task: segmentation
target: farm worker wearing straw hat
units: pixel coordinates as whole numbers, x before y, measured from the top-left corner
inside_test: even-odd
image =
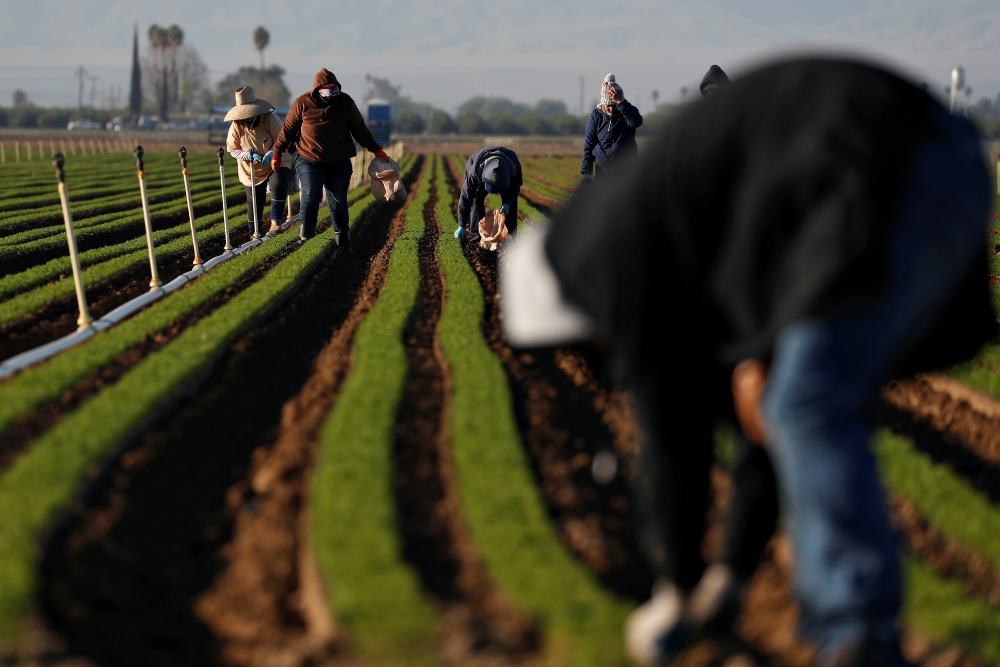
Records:
[[[592,112],[585,133],[581,174],[588,178],[606,171],[617,160],[638,153],[635,138],[636,129],[642,125],[643,119],[638,110],[625,99],[622,87],[616,81],[615,74],[609,73],[602,82],[600,102]]]
[[[573,199],[544,235],[512,247],[500,284],[506,336],[513,345],[553,344],[590,334],[609,347],[610,370],[635,398],[643,433],[635,486],[641,546],[659,578],[651,599],[634,613],[626,626],[626,649],[638,665],[664,664],[704,631],[721,632],[719,587],[701,558],[716,418],[734,413],[747,436],[766,444],[774,462],[795,557],[795,592],[801,607],[801,633],[819,647],[819,667],[904,666],[897,620],[902,598],[901,569],[874,458],[869,450],[870,412],[886,379],[967,359],[996,333],[984,246],[992,197],[978,133],[967,119],[953,116],[921,88],[870,64],[819,57],[783,61],[757,70],[678,113],[650,150]]]
[[[476,152],[467,160],[462,188],[457,205],[457,221],[459,226],[454,235],[461,240],[467,239],[477,245],[480,240],[478,221],[485,216],[485,198],[487,193],[499,195],[502,203],[501,208],[509,234],[513,237],[517,231],[517,202],[520,190],[523,183],[521,165],[517,156],[512,150],[501,146],[488,146]]]
[[[368,129],[354,100],[344,92],[334,74],[324,68],[315,76],[312,90],[296,98],[289,111],[275,145],[273,161],[281,158],[282,153],[294,142],[299,155],[294,163],[301,190],[301,215],[300,238],[305,241],[315,235],[319,206],[325,187],[333,222],[335,240],[338,246],[350,249],[350,243],[347,193],[352,173],[351,158],[356,155],[355,141],[376,155],[388,160],[387,156]]]
[[[244,86],[235,91],[236,105],[225,115],[225,121],[231,121],[227,142],[227,150],[238,160],[240,181],[245,186],[248,205],[248,222],[250,234],[254,234],[254,189],[256,189],[257,217],[258,228],[263,231],[262,215],[266,190],[270,188],[271,198],[270,217],[271,223],[267,233],[277,233],[284,218],[288,184],[295,155],[290,154],[283,160],[271,163],[271,151],[282,127],[271,103],[256,98],[252,87]]]

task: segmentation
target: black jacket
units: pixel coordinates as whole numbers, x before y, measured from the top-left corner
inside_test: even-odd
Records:
[[[750,357],[767,359],[779,329],[800,317],[844,312],[878,295],[885,284],[890,235],[916,146],[940,132],[943,108],[920,89],[888,73],[863,64],[813,59],[776,64],[745,76],[721,93],[696,102],[675,117],[649,150],[574,199],[554,221],[546,249],[565,296],[594,318],[600,332],[613,342],[617,369],[634,368],[654,350],[665,348],[712,356],[722,366]],[[989,302],[985,252],[922,349],[911,361],[908,371],[957,361],[973,353],[997,328]],[[962,120],[963,132],[976,132]]]
[[[485,162],[492,157],[498,157],[506,163],[510,176],[510,184],[507,190],[500,193],[502,201],[509,204],[516,201],[523,182],[521,165],[516,154],[511,150],[501,146],[488,146],[474,153],[467,161],[462,188],[457,205],[457,221],[459,225],[468,229],[474,229],[470,225],[479,221],[470,219],[474,199],[480,202],[485,198],[486,193],[483,180],[483,167]]]
[[[590,174],[595,163],[601,168],[606,169],[611,166],[612,162],[623,157],[638,153],[635,137],[636,129],[642,125],[643,119],[638,110],[625,99],[617,105],[617,113],[610,117],[600,109],[594,109],[588,122],[585,133],[583,154],[580,173]]]

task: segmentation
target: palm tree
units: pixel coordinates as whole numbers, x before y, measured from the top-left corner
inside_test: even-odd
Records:
[[[182,28],[176,24],[172,24],[167,30],[167,35],[166,40],[170,50],[170,63],[168,97],[168,106],[175,108],[179,95],[179,91],[177,67],[177,50],[183,44],[184,32]]]
[[[260,52],[260,66],[262,73],[264,69],[264,60],[263,51],[268,45],[270,36],[268,31],[262,26],[258,26],[253,33],[253,40],[255,47]]]
[[[164,28],[154,23],[147,32],[151,50],[156,54],[158,72],[160,80],[157,93],[158,110],[161,120],[166,120],[168,107],[168,86],[166,62],[166,52],[170,39],[170,34],[167,28]]]

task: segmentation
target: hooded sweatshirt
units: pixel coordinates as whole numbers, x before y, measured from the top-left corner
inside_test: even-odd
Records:
[[[299,155],[310,162],[327,163],[351,158],[356,155],[354,140],[371,152],[382,149],[367,127],[359,110],[353,99],[343,91],[326,101],[320,97],[319,90],[325,86],[334,85],[339,89],[340,85],[333,73],[324,68],[318,72],[314,79],[313,90],[296,98],[286,117],[281,131],[274,145],[275,152],[283,154],[293,143]]]
[[[724,71],[717,65],[712,65],[706,73],[700,85],[700,91],[704,96],[706,87],[711,86],[717,86],[729,84],[730,80]]]
[[[780,63],[749,74],[729,86],[725,95],[712,96],[690,105],[675,116],[648,151],[608,175],[606,181],[576,196],[554,221],[545,248],[566,298],[591,316],[602,336],[615,343],[611,360],[616,377],[657,357],[669,356],[676,368],[711,360],[730,365],[746,358],[767,359],[783,326],[803,318],[851,312],[885,292],[892,235],[917,151],[925,142],[952,135],[975,141],[976,131],[966,119],[952,116],[920,88],[875,67],[847,61],[807,59]],[[997,332],[988,294],[986,253],[982,254],[927,337],[906,362],[906,371],[924,370],[960,360]],[[982,163],[976,187],[988,202],[990,181]]]

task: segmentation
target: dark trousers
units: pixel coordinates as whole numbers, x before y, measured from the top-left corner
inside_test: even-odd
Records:
[[[254,188],[250,186],[245,186],[248,210],[247,218],[250,235],[254,234],[254,194],[252,190],[256,189],[256,217],[260,233],[263,234],[267,232],[269,225],[265,225],[264,211],[266,211],[266,193],[269,188],[271,195],[270,220],[283,221],[288,184],[291,174],[291,170],[287,168],[282,168],[277,172],[272,172],[269,177]]]
[[[296,161],[296,172],[300,185],[300,218],[301,222],[300,233],[301,238],[310,238],[315,236],[319,206],[325,189],[335,232],[343,233],[349,231],[349,220],[347,200],[347,194],[353,169],[349,158],[328,163],[314,163],[299,156]]]

